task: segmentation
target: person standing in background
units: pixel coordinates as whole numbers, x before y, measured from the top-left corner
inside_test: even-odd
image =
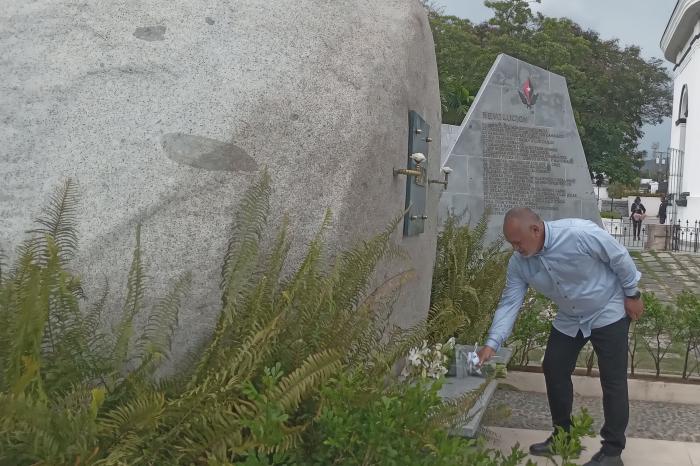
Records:
[[[631,213],[630,217],[632,221],[633,225],[633,232],[634,240],[640,240],[642,222],[644,218],[646,210],[644,206],[641,202],[641,198],[638,196],[635,200],[631,207]]]
[[[667,202],[666,196],[662,196],[661,202],[658,213],[659,223],[661,224],[665,224],[667,216],[667,212],[668,200]]]

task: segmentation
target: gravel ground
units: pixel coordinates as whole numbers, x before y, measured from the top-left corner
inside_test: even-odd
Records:
[[[627,432],[627,437],[692,442],[700,442],[700,405],[691,405],[631,400],[630,405],[630,420]],[[542,393],[501,390],[496,390],[489,407],[496,408],[507,406],[511,414],[507,417],[497,416],[486,421],[487,426],[546,430],[551,429],[551,420],[546,395]],[[574,413],[578,412],[580,408],[585,407],[594,419],[594,429],[599,432],[603,419],[602,399],[591,397],[574,397]]]

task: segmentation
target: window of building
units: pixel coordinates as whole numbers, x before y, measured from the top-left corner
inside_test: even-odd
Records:
[[[682,123],[686,123],[688,115],[688,87],[685,83],[682,88],[679,109],[678,119],[676,123],[677,125]]]

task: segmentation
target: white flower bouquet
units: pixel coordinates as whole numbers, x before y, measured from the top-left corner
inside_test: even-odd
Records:
[[[437,343],[430,347],[425,339],[420,347],[412,348],[407,356],[404,368],[401,374],[402,377],[407,379],[416,378],[426,378],[439,379],[445,376],[448,372],[449,356],[454,349],[455,345],[455,338],[451,337],[445,344]]]

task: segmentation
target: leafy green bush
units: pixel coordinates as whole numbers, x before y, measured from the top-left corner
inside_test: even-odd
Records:
[[[682,377],[685,379],[689,378],[694,368],[690,366],[690,353],[697,350],[700,345],[700,299],[696,294],[691,291],[685,290],[677,298],[676,303],[679,315],[679,319],[673,319],[676,324],[676,334],[679,341],[683,343],[684,348]]]
[[[544,348],[547,342],[556,310],[554,303],[543,295],[529,290],[511,335],[506,345],[512,348],[513,352],[510,363],[512,365],[527,366],[530,361],[530,353],[535,350]]]
[[[609,197],[612,199],[621,199],[630,195],[637,195],[639,189],[633,185],[626,184],[614,182],[615,183],[610,183],[607,189]]]
[[[572,426],[569,432],[564,431],[561,427],[557,427],[552,446],[553,453],[561,458],[560,464],[552,458],[551,461],[558,466],[577,466],[571,460],[579,457],[584,448],[581,441],[582,438],[595,436],[593,429],[593,420],[590,416],[585,408],[582,408],[580,414],[572,416]]]
[[[108,287],[87,307],[80,280],[67,268],[78,247],[74,224],[78,209],[73,182],[59,190],[30,238],[20,247],[15,265],[1,269],[0,292],[0,465],[242,465],[306,464],[306,458],[336,464],[356,464],[349,455],[358,452],[380,464],[387,458],[410,458],[409,464],[440,464],[436,458],[480,458],[478,465],[515,464],[520,455],[503,461],[471,443],[449,437],[444,431],[469,410],[474,394],[444,404],[437,396],[438,385],[404,383],[395,375],[397,363],[426,337],[429,329],[422,325],[408,331],[386,327],[386,305],[377,297],[389,294],[399,281],[392,281],[373,291],[368,287],[377,263],[396,253],[388,241],[398,217],[384,232],[326,261],[323,234],[330,220],[328,215],[301,264],[283,276],[289,243],[285,223],[269,236],[270,183],[267,173],[245,194],[224,259],[221,276],[222,304],[218,322],[209,341],[176,376],[159,380],[154,375],[170,352],[170,339],[176,328],[179,309],[189,291],[189,275],[176,278],[170,291],[149,310],[145,309],[147,281],[140,242],[140,227],[136,231],[136,244],[119,322],[114,333],[101,332],[101,315],[107,311]],[[422,443],[409,454],[402,451],[418,439]],[[147,323],[141,330],[134,324],[142,319]],[[267,236],[273,241],[270,248],[263,247]],[[354,441],[348,429],[358,428]],[[382,445],[369,432],[381,435]]]
[[[633,377],[635,375],[635,371],[639,363],[638,355],[639,353],[639,345],[642,340],[640,333],[639,321],[633,321],[630,325],[630,330],[628,334],[628,344],[629,366],[630,373]],[[640,318],[644,319],[644,315]]]
[[[464,344],[473,344],[483,340],[491,322],[502,293],[510,253],[503,250],[503,239],[485,245],[488,218],[484,215],[474,228],[469,225],[460,226],[457,217],[450,215],[438,236],[436,261],[433,274],[429,323],[439,329],[449,329],[450,335],[441,334],[433,335],[433,341],[443,341],[449,336],[456,336],[458,342]]]
[[[643,343],[649,352],[653,360],[656,372],[656,376],[659,377],[661,372],[661,363],[667,355],[672,346],[672,343],[676,336],[677,329],[674,323],[674,309],[660,302],[653,292],[644,292],[643,296],[645,311],[642,317],[636,324]]]
[[[305,440],[305,444],[314,446],[298,452],[292,460],[293,464],[308,466],[323,466],[333,464],[350,466],[367,464],[387,466],[420,465],[438,465],[451,466],[456,464],[507,465],[520,464],[525,454],[516,449],[507,457],[498,452],[486,450],[474,441],[448,435],[444,425],[454,425],[465,417],[459,415],[460,408],[446,413],[438,393],[441,382],[430,383],[422,382],[397,385],[390,390],[365,389],[373,384],[350,377],[341,377],[336,383],[327,387],[323,392],[325,403],[310,435],[315,436],[315,441]]]
[[[608,219],[621,219],[622,217],[620,213],[615,211],[601,211],[600,214],[601,218]]]

